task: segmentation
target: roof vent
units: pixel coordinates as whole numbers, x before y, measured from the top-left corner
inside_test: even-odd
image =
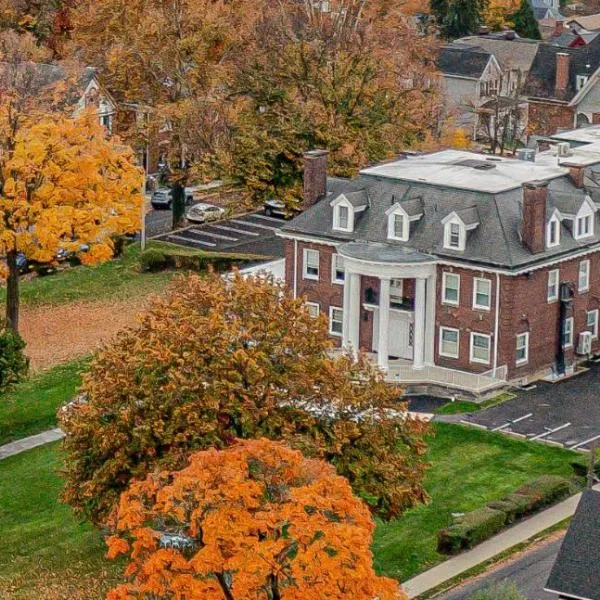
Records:
[[[535,162],[536,152],[534,148],[519,148],[516,152],[516,159],[524,161]]]

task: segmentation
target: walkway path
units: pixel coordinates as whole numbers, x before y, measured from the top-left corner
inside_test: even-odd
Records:
[[[581,494],[578,494],[526,520],[519,523],[473,548],[403,583],[403,587],[410,599],[415,598],[424,593],[431,590],[498,555],[548,529],[573,515],[577,507]],[[600,485],[593,488],[600,491]]]
[[[65,435],[60,429],[56,428],[31,436],[0,446],[0,460],[4,459],[9,457],[34,448],[43,445],[59,440],[65,437]]]

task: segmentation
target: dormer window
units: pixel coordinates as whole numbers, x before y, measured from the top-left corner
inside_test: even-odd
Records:
[[[338,214],[338,229],[348,230],[349,224],[349,211],[348,207],[340,204],[337,208]]]
[[[402,241],[408,241],[410,237],[410,223],[418,220],[423,216],[422,207],[420,199],[414,199],[407,202],[405,206],[395,203],[385,212],[388,218],[387,237],[391,240]]]
[[[443,245],[445,249],[460,251],[464,251],[466,246],[466,240],[467,232],[476,229],[479,225],[479,216],[476,207],[472,207],[450,213],[442,221],[444,228],[444,236]]]
[[[355,221],[356,214],[364,211],[367,207],[367,199],[365,191],[351,192],[347,194],[342,194],[329,203],[333,208],[333,230],[350,233],[354,231]]]
[[[575,217],[574,224],[574,238],[577,240],[589,237],[594,235],[594,223],[595,207],[590,200],[586,199]]]
[[[547,225],[546,238],[546,247],[552,247],[560,245],[560,220],[556,212],[550,219]]]
[[[460,249],[461,244],[460,225],[459,223],[450,223],[448,230],[448,246],[452,248]]]

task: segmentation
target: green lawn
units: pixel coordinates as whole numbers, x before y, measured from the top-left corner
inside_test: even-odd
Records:
[[[388,523],[379,523],[376,530],[374,548],[376,569],[381,573],[404,580],[445,559],[436,550],[436,535],[438,530],[450,524],[451,513],[468,511],[482,506],[488,501],[499,498],[526,482],[544,474],[554,474],[570,477],[574,474],[569,462],[586,460],[572,452],[535,443],[511,439],[501,435],[455,425],[435,424],[437,434],[430,442],[428,458],[432,466],[428,473],[425,486],[431,497],[431,503],[410,510],[399,520]]]
[[[74,396],[81,380],[81,373],[88,363],[88,359],[82,359],[55,367],[32,376],[29,380],[17,386],[8,394],[0,396],[0,445],[16,439],[22,438],[54,427],[56,423],[55,415],[58,407],[67,402]]]
[[[0,598],[70,598],[102,598],[106,585],[106,580],[114,576],[115,567],[102,558],[105,551],[101,535],[86,524],[79,523],[74,517],[70,508],[56,501],[62,485],[58,472],[60,468],[60,450],[58,444],[52,444],[0,461],[0,529],[2,536],[0,547]],[[84,584],[88,588],[80,596],[75,590]],[[53,584],[58,586],[59,592],[52,593]]]
[[[133,244],[125,249],[123,257],[90,267],[83,266],[66,269],[47,276],[24,280],[21,285],[21,301],[30,306],[64,303],[83,300],[114,299],[123,299],[138,295],[145,295],[160,291],[173,276],[173,272],[153,273],[140,273],[138,266],[140,250],[139,244]],[[6,291],[3,286],[0,290],[0,302],[4,303]]]

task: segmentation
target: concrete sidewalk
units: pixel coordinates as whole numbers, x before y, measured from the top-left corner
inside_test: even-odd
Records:
[[[20,453],[61,439],[65,437],[65,435],[60,429],[56,428],[31,436],[0,446],[0,460],[5,459],[9,457]]]
[[[570,517],[575,513],[581,494],[577,494],[560,503],[549,508],[517,524],[482,543],[470,550],[450,559],[439,565],[401,584],[411,600],[424,593],[434,589],[446,582],[510,549],[515,546],[528,540],[538,534]],[[593,488],[600,491],[600,485]]]

